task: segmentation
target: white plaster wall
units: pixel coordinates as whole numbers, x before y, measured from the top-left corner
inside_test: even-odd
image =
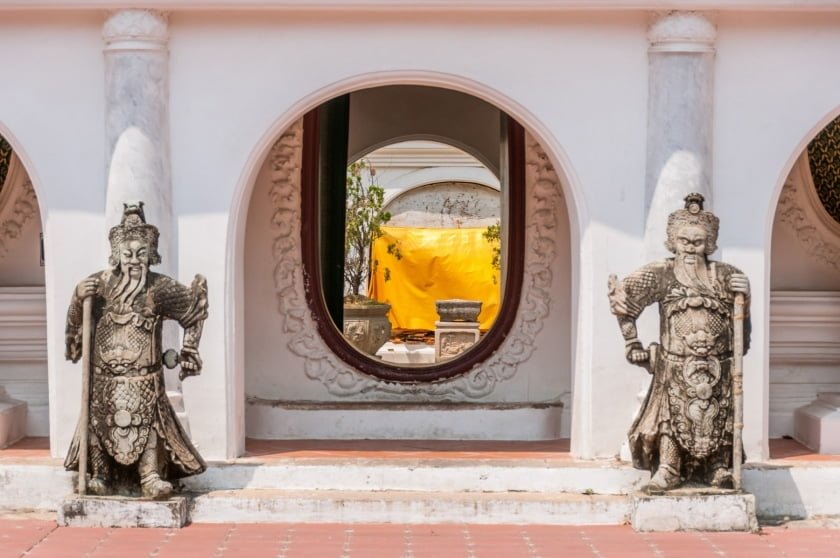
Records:
[[[175,14],[171,18],[173,185],[179,224],[179,268],[182,276],[201,270],[210,280],[211,312],[202,346],[206,364],[203,376],[185,384],[185,399],[194,434],[212,458],[222,448],[234,454],[241,427],[245,351],[230,353],[236,339],[245,345],[241,308],[234,305],[245,294],[243,251],[236,252],[228,263],[225,250],[242,244],[249,197],[238,193],[249,189],[271,142],[291,121],[332,94],[398,79],[468,89],[498,104],[537,134],[578,198],[568,198],[575,217],[571,238],[582,259],[572,259],[572,279],[583,291],[577,299],[564,295],[557,280],[552,298],[552,312],[535,338],[538,348],[518,375],[493,396],[513,401],[554,398],[567,389],[571,365],[559,355],[571,321],[558,310],[566,307],[581,325],[571,354],[589,399],[596,387],[611,386],[595,407],[627,409],[622,415],[631,415],[637,389],[634,371],[623,363],[622,342],[604,294],[607,272],[633,269],[638,262],[643,213],[646,64],[645,17],[639,14],[586,13],[538,15],[480,14],[466,20],[456,15],[298,14]],[[284,398],[326,399],[322,386],[305,378],[302,361],[279,349],[271,389]],[[599,415],[598,421],[586,419],[580,430],[603,438],[598,447],[615,454],[628,425]],[[554,272],[559,279],[570,259],[557,255]],[[597,357],[591,348],[598,338]],[[233,236],[227,246],[228,226]]]
[[[538,349],[515,378],[502,387],[505,400],[558,396],[565,375],[574,372],[573,450],[578,456],[613,456],[626,435],[644,373],[625,364],[622,344],[604,292],[608,273],[625,274],[643,263],[645,126],[647,81],[646,15],[639,13],[569,12],[535,14],[399,14],[214,13],[186,12],[171,15],[171,121],[174,201],[178,225],[179,277],[186,281],[197,271],[210,279],[211,312],[202,346],[206,370],[185,384],[185,400],[197,442],[209,459],[239,453],[244,431],[244,305],[244,242],[250,190],[272,140],[294,119],[329,96],[398,79],[466,89],[499,105],[536,133],[565,178],[571,216],[572,320],[555,311],[567,302],[555,292],[552,312],[536,338]],[[753,289],[753,349],[746,359],[746,449],[751,460],[766,452],[768,397],[768,302],[772,224],[779,188],[804,144],[840,109],[840,75],[831,68],[840,55],[840,15],[767,14],[734,12],[717,15],[713,189],[716,211],[722,219],[719,258],[742,267],[751,276]],[[53,452],[63,453],[76,418],[79,368],[63,363],[63,316],[70,291],[77,279],[105,265],[104,196],[101,13],[25,13],[4,12],[0,24],[0,49],[14,62],[16,79],[0,88],[0,131],[19,150],[38,190],[47,241],[46,285],[48,303]],[[300,360],[285,354],[274,365],[283,372],[273,387],[282,393],[286,381],[315,398],[325,397],[320,385],[305,379]],[[570,371],[558,357],[557,339],[573,323]]]
[[[806,15],[786,14],[729,13],[719,15],[715,81],[714,186],[715,209],[721,219],[720,258],[741,267],[750,277],[752,288],[752,349],[745,359],[745,423],[744,440],[748,458],[755,459],[767,455],[768,413],[770,249],[774,216],[779,192],[792,166],[806,144],[840,107],[840,75],[830,69],[830,61],[840,56],[840,15],[832,13]]]
[[[6,61],[6,77],[0,90],[0,132],[12,145],[31,178],[38,196],[46,245],[45,272],[51,448],[54,455],[64,455],[77,420],[80,396],[80,368],[64,361],[64,318],[71,291],[78,280],[106,264],[106,232],[103,226],[104,194],[104,154],[103,64],[101,48],[101,14],[56,12],[46,10],[33,13],[3,12],[0,18],[0,48]]]

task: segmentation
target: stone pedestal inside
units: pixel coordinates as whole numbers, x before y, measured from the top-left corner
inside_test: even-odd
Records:
[[[435,325],[435,362],[445,361],[455,357],[466,351],[478,342],[480,338],[480,325],[477,320],[482,308],[482,302],[458,299],[436,301],[436,309],[440,319]]]
[[[631,514],[633,528],[637,531],[758,531],[758,524],[756,514],[755,497],[748,493],[704,487],[673,490],[663,495],[649,495],[642,493],[635,494],[632,499]]]
[[[446,361],[459,355],[467,350],[477,343],[480,338],[479,322],[444,322],[438,321],[435,325],[435,362]]]
[[[177,496],[164,500],[154,500],[114,496],[81,496],[74,495],[66,497],[59,507],[57,521],[59,526],[81,527],[112,527],[125,528],[136,527],[159,528],[182,528],[188,521],[188,499],[183,496]]]
[[[801,443],[817,453],[826,454],[840,454],[840,393],[819,393],[816,400],[810,404],[796,409],[794,413],[794,438]]]
[[[16,442],[24,437],[26,433],[27,411],[27,403],[9,397],[4,388],[0,385],[0,449],[7,447]]]

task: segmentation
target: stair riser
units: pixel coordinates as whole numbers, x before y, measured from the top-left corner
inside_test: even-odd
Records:
[[[319,499],[289,498],[273,500],[198,496],[192,505],[191,520],[195,522],[217,523],[232,522],[263,523],[289,522],[318,523],[403,523],[407,524],[448,523],[511,524],[594,525],[624,524],[628,521],[630,510],[630,498],[617,498],[614,502],[570,503],[552,501],[514,502],[502,500],[481,502],[440,500],[420,497],[405,501],[359,501],[334,499],[327,495]]]
[[[292,466],[274,465],[257,467],[244,464],[212,467],[202,475],[185,480],[186,488],[195,492],[249,488],[276,489],[376,491],[387,490],[433,492],[554,492],[613,494],[629,494],[645,482],[649,474],[629,468],[567,467],[533,467],[510,465],[435,466],[406,464],[392,465],[341,463],[322,465],[298,464]]]

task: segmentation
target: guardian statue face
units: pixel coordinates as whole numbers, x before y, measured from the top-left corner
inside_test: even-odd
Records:
[[[132,277],[139,277],[144,276],[148,270],[150,258],[150,246],[147,241],[139,240],[131,240],[121,243],[119,247],[119,263],[121,271]]]

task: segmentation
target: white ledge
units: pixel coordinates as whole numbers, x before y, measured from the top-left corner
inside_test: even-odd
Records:
[[[382,10],[403,12],[422,11],[494,11],[517,12],[583,10],[615,10],[628,11],[649,10],[653,11],[672,10],[703,11],[840,11],[840,0],[520,0],[273,0],[135,0],[129,3],[111,0],[0,0],[0,10],[9,9],[21,10],[48,9],[110,10],[131,8],[173,11],[184,10],[262,10],[266,9],[312,11],[367,11]]]

